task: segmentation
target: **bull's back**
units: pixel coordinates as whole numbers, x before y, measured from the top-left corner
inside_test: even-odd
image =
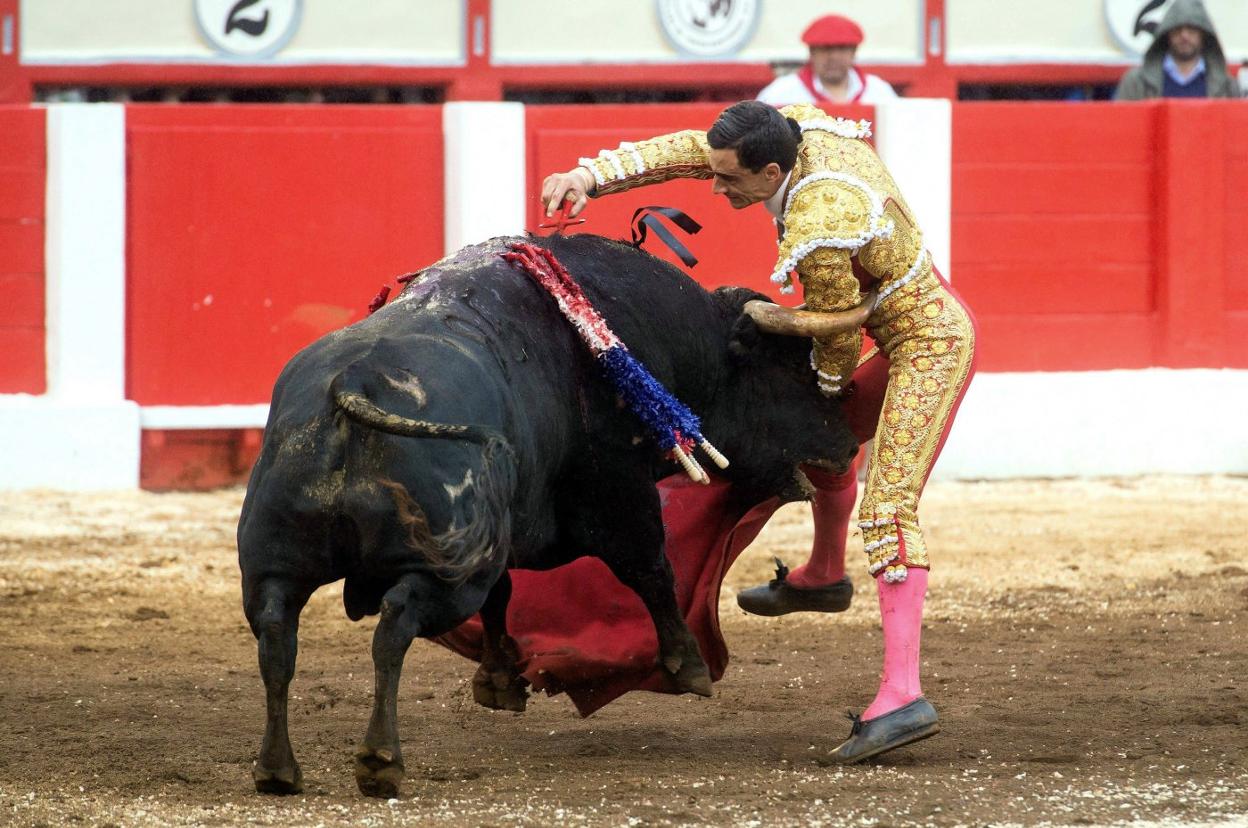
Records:
[[[349,376],[351,389],[385,412],[404,418],[449,426],[470,426],[496,433],[506,441],[526,483],[517,512],[533,522],[550,523],[540,504],[558,467],[557,449],[575,447],[571,418],[559,401],[572,398],[566,378],[575,372],[557,363],[553,351],[568,351],[540,317],[543,305],[531,302],[531,285],[516,283],[504,265],[503,279],[483,268],[431,281],[424,301],[398,300],[362,322],[328,335],[305,348],[288,363],[276,383],[262,451],[252,475],[240,525],[240,546],[265,547],[280,533],[297,534],[308,555],[329,566],[341,556],[343,515],[349,519],[349,534],[367,565],[370,551],[392,546],[383,535],[402,520],[393,485],[408,493],[437,532],[463,517],[466,493],[482,476],[482,446],[464,440],[401,436],[372,428],[347,416],[335,403],[335,390]],[[527,319],[513,315],[525,309],[526,292],[531,305]],[[516,526],[523,535],[533,536],[532,526]]]
[[[632,432],[637,427],[618,409],[588,350],[540,286],[500,259],[511,240],[503,239],[468,248],[420,273],[394,301],[363,321],[321,338],[293,357],[277,380],[262,451],[249,485],[239,535],[267,533],[261,544],[282,531],[299,535],[313,554],[333,559],[330,538],[342,535],[341,517],[348,514],[359,541],[360,529],[392,524],[396,515],[385,481],[397,482],[413,495],[435,527],[446,527],[455,517],[455,494],[471,486],[473,469],[479,470],[480,447],[453,440],[404,437],[369,428],[344,415],[334,402],[334,383],[349,372],[360,392],[382,410],[405,418],[443,424],[480,426],[496,431],[508,441],[522,485],[515,498],[516,536],[527,547],[540,548],[555,532],[552,504],[558,482],[607,427]],[[686,350],[682,331],[707,315],[710,303],[706,292],[669,265],[603,238],[545,239],[629,344],[665,380],[667,362]]]
[[[408,459],[437,471],[438,462],[408,457],[422,446],[448,442],[400,437],[353,420],[339,406],[335,394],[345,388],[366,398],[375,406],[399,417],[448,426],[478,426],[505,433],[510,416],[505,381],[491,368],[489,355],[453,337],[398,330],[396,325],[361,324],[329,334],[301,351],[285,368],[276,384],[255,477],[285,491],[308,486],[292,486],[293,481],[339,481],[339,487],[318,486],[316,499],[328,510],[340,505],[331,495],[351,479],[374,478],[389,471],[395,460]]]

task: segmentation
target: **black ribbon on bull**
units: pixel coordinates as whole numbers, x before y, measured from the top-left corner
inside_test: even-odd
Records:
[[[700,224],[683,212],[675,208],[651,205],[638,208],[634,213],[631,220],[632,246],[639,249],[645,241],[650,230],[676,254],[686,266],[691,268],[697,265],[698,260],[659,220],[659,216],[666,218],[677,227],[690,235],[696,234],[703,228]]]

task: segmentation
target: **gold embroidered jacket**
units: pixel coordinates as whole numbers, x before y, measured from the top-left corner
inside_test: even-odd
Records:
[[[782,221],[784,229],[771,279],[786,293],[792,291],[791,273],[795,271],[804,289],[807,309],[818,311],[843,310],[859,302],[859,282],[853,270],[853,259],[869,275],[878,279],[881,301],[893,290],[931,268],[920,232],[893,179],[866,139],[870,134],[869,124],[831,117],[810,104],[783,107],[779,112],[798,121],[803,131],[798,157],[784,195]],[[596,158],[581,158],[578,163],[592,171],[597,184],[595,197],[676,178],[712,178],[705,131],[687,130],[602,151]],[[854,332],[816,343],[812,359],[823,390],[834,394],[852,374],[861,349],[861,332]]]

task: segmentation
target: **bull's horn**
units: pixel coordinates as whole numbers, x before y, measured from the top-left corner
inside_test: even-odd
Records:
[[[774,334],[820,338],[862,327],[873,310],[877,295],[871,291],[859,305],[844,311],[828,312],[817,312],[791,309],[761,300],[750,300],[745,304],[744,311],[763,331]]]

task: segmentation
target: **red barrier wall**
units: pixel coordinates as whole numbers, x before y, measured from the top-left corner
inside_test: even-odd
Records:
[[[1247,241],[1231,229],[1244,226],[1248,152],[1241,144],[1248,113],[1232,102],[1172,101],[1137,104],[958,104],[953,111],[953,282],[974,309],[981,325],[982,371],[1073,370],[1160,367],[1248,367],[1248,340],[1242,330],[1248,305]]]
[[[441,111],[437,107],[132,106],[127,109],[127,397],[145,405],[203,405],[267,403],[276,374],[295,351],[322,334],[363,317],[370,299],[396,276],[438,260],[443,248],[443,161]]]
[[[704,286],[744,285],[779,298],[776,287],[767,280],[776,262],[775,227],[768,213],[759,207],[735,211],[722,196],[712,195],[710,180],[679,180],[593,200],[583,215],[589,220],[579,230],[628,240],[630,220],[636,208],[648,205],[670,206],[683,210],[704,226],[695,237],[673,231],[700,261],[694,269],[686,270]],[[535,192],[545,175],[574,167],[579,157],[596,155],[600,149],[615,149],[621,141],[638,140],[684,129],[708,129],[724,105],[709,105],[531,106],[526,109],[529,192]],[[644,246],[650,252],[683,267],[678,258],[651,233]],[[546,219],[536,198],[529,202],[528,229],[533,230]],[[855,118],[872,118],[871,107],[847,107],[832,114]],[[785,297],[786,304],[800,301],[795,297]]]
[[[1248,366],[1248,139],[1248,101],[1224,109],[1225,118],[1224,131],[1226,153],[1224,200],[1225,232],[1225,255],[1220,265],[1226,277],[1224,302],[1225,312],[1225,349],[1228,366],[1243,367]]]
[[[0,107],[0,298],[0,393],[44,393],[46,389],[46,361],[44,237],[46,163],[45,111],[26,107]]]
[[[376,290],[399,274],[426,266],[443,255],[443,142],[441,112],[437,107],[130,106],[127,111],[127,396],[145,406],[266,403],[275,377],[293,352],[318,336],[362,317]],[[981,320],[981,367],[988,372],[1162,367],[1248,368],[1248,142],[1248,107],[1237,102],[1171,101],[1134,104],[953,104],[953,281]],[[46,129],[43,109],[0,108],[0,333],[0,393],[46,391],[44,252]],[[690,273],[705,285],[745,284],[777,296],[767,278],[774,261],[774,230],[765,210],[734,211],[702,181],[679,181],[594,201],[582,230],[624,238],[635,207],[659,203],[685,209],[707,228],[686,241],[703,262]],[[528,192],[534,192],[542,176],[617,143],[711,123],[721,105],[529,107],[526,111]],[[234,481],[245,471],[258,443],[255,432],[146,432],[142,482],[153,487],[205,486]],[[543,220],[536,199],[528,201],[530,230]],[[651,239],[646,248],[674,262],[675,256]],[[869,109],[846,109],[847,117],[872,117]]]
[[[398,273],[430,264],[443,254],[441,111],[432,107],[133,107],[128,108],[128,396],[144,405],[206,405],[266,402],[276,373],[293,352],[320,334],[361,317],[369,299]],[[1236,103],[1172,101],[1137,104],[955,104],[953,126],[953,280],[981,319],[984,370],[1069,370],[1150,367],[1248,367],[1248,177],[1248,107]],[[0,318],[0,392],[44,391],[43,202],[46,150],[42,109],[0,108]],[[734,211],[702,181],[680,181],[593,202],[584,230],[624,237],[634,207],[656,203],[682,207],[707,227],[688,244],[703,261],[692,273],[705,285],[746,284],[771,293],[772,226],[764,210]],[[547,173],[618,142],[711,123],[719,104],[527,108],[529,191]],[[530,228],[542,220],[535,198],[528,204]],[[648,249],[674,261],[665,248],[651,241]]]

